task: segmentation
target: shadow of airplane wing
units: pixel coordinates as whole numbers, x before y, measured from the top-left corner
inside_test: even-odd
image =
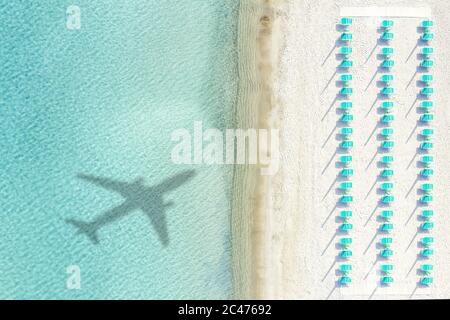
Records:
[[[196,175],[195,170],[186,170],[167,179],[162,182],[154,187],[153,188],[163,193],[178,188]]]
[[[165,203],[163,197],[165,193],[170,191],[179,187],[190,179],[195,176],[195,170],[188,170],[170,177],[159,184],[151,188],[151,197],[146,199],[146,201],[141,208],[143,212],[147,215],[155,231],[157,232],[159,239],[164,246],[167,246],[169,242],[168,228],[167,224],[166,213],[167,208],[173,204],[172,202]]]
[[[157,234],[159,239],[163,246],[167,246],[169,243],[169,238],[167,222],[165,211],[165,209],[163,208],[155,210],[155,208],[150,209],[148,208],[141,208],[141,209],[148,217],[149,218],[154,230],[155,230]]]
[[[77,177],[84,180],[88,181],[103,188],[117,192],[124,196],[128,195],[129,192],[128,189],[130,185],[129,183],[118,181],[119,180],[114,180],[107,178],[84,174],[78,174]]]

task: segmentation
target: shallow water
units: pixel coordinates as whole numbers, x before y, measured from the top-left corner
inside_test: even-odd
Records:
[[[0,206],[0,298],[199,298],[228,298],[231,294],[229,221],[230,209],[230,168],[217,166],[182,166],[171,163],[170,152],[174,144],[169,138],[175,128],[193,128],[194,121],[201,120],[204,126],[222,128],[229,126],[237,87],[235,41],[238,0],[142,1],[76,1],[81,10],[81,29],[72,31],[66,28],[66,6],[55,0],[40,2],[13,1],[0,4],[0,31],[2,42],[0,49]],[[73,265],[80,268],[81,289],[67,289],[67,268]],[[86,233],[78,234],[76,225]]]

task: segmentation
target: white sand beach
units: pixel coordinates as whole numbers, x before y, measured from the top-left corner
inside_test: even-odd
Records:
[[[447,109],[450,66],[447,56],[450,37],[449,17],[450,5],[449,1],[400,1],[252,0],[241,3],[241,21],[239,26],[240,72],[241,81],[240,98],[236,112],[236,122],[239,127],[280,128],[281,168],[275,176],[263,177],[255,166],[236,169],[233,211],[233,251],[235,292],[237,298],[288,299],[397,299],[450,298],[450,217],[447,212],[450,207],[450,172],[445,168],[450,162],[449,136],[450,132],[450,115]],[[339,285],[339,268],[344,262],[339,259],[341,233],[337,231],[342,222],[338,216],[340,211],[339,170],[340,117],[338,93],[340,72],[337,40],[342,32],[337,27],[342,7],[429,7],[436,37],[430,44],[435,50],[433,58],[435,65],[429,71],[434,77],[434,120],[431,127],[435,128],[434,149],[429,153],[435,156],[434,175],[429,182],[434,184],[433,201],[427,208],[434,210],[434,228],[428,235],[434,237],[434,255],[425,261],[418,258],[421,248],[419,241],[425,234],[418,231],[421,223],[420,212],[426,208],[418,205],[420,185],[425,182],[416,180],[421,169],[417,150],[421,141],[420,132],[424,127],[418,124],[421,111],[416,96],[420,89],[421,72],[417,72],[420,46],[416,46],[422,17],[354,17],[350,30],[353,34],[352,48],[353,74],[353,149],[349,152],[353,157],[353,202],[348,208],[353,211],[353,229],[347,234],[354,240],[350,247],[354,255],[345,262],[352,265],[352,283],[346,286]],[[382,73],[376,71],[381,62],[378,29],[383,18],[393,19],[395,37],[390,46],[394,48],[393,86],[396,90],[393,96],[395,120],[392,124],[394,147],[391,153],[394,157],[394,201],[391,207],[395,213],[392,219],[393,257],[385,261],[379,258],[381,234],[377,231],[381,223],[379,216],[384,207],[380,206],[380,156],[380,128],[378,121],[381,116],[378,81]],[[417,285],[421,278],[420,267],[425,262],[435,265],[432,274],[435,283],[428,287]],[[380,285],[380,266],[385,263],[394,264],[393,283],[388,286]]]

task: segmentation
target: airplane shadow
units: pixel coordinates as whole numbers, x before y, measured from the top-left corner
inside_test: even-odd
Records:
[[[89,222],[73,219],[65,219],[66,223],[73,225],[78,229],[78,233],[84,234],[95,244],[99,243],[97,231],[106,225],[114,222],[133,212],[138,211],[145,213],[148,217],[159,238],[163,246],[169,245],[169,238],[166,215],[166,210],[174,204],[170,201],[164,203],[164,194],[173,190],[179,187],[195,176],[195,170],[187,170],[166,179],[158,184],[151,186],[145,186],[143,178],[139,178],[132,182],[124,182],[102,177],[84,174],[78,174],[77,177],[95,185],[120,194],[125,199],[122,204],[104,212],[93,220]]]

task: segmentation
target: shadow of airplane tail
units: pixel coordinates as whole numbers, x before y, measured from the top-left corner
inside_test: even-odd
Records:
[[[99,240],[97,234],[97,229],[94,224],[77,220],[73,219],[67,219],[66,222],[70,224],[71,224],[77,228],[79,234],[83,234],[87,235],[90,240],[95,244],[99,244]]]

